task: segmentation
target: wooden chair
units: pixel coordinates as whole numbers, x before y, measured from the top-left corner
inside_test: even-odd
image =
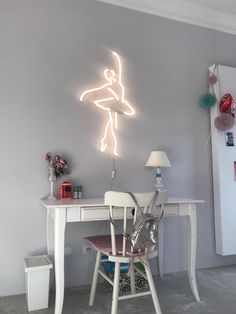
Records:
[[[134,202],[128,193],[109,191],[105,193],[105,205],[109,205],[111,220],[110,224],[111,234],[90,237],[86,238],[89,243],[97,252],[95,267],[90,296],[89,303],[91,307],[94,303],[95,294],[97,285],[98,273],[113,286],[112,307],[111,314],[116,314],[117,312],[118,300],[122,300],[149,295],[151,295],[154,305],[156,314],[161,314],[161,311],[149,263],[149,259],[157,256],[157,249],[152,250],[145,249],[145,251],[133,253],[132,247],[128,244],[125,236],[128,232],[127,219],[132,219],[134,224],[139,214]],[[130,263],[129,267],[131,287],[131,294],[119,296],[120,263]],[[148,291],[137,293],[135,287],[134,268],[148,281],[150,290]],[[145,211],[146,213],[151,202],[154,193],[134,193],[140,207]],[[103,260],[105,259],[100,257],[105,255],[107,260],[115,263],[114,280],[107,276],[100,267]],[[167,191],[160,191],[157,198],[156,205],[156,213],[152,213],[158,216],[158,210],[163,210],[163,206],[167,201]],[[123,217],[123,227],[119,228],[116,226],[117,222],[112,223],[113,219],[120,218]],[[141,262],[145,269],[145,274],[134,266],[134,262]]]

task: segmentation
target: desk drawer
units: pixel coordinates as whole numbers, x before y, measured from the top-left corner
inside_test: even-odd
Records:
[[[174,205],[173,206],[169,205],[166,205],[164,209],[164,216],[177,216],[179,215],[179,211],[178,206]]]
[[[71,208],[67,208],[67,222],[75,222],[80,221],[80,209],[81,211],[80,207],[69,207]]]
[[[109,208],[107,207],[90,207],[92,208],[86,207],[82,207],[81,210],[81,221],[105,220],[109,220]],[[123,219],[123,215],[124,211],[125,210],[117,208],[115,209],[114,210],[114,218],[117,219]],[[128,209],[128,216],[129,218],[133,217],[132,214],[132,208]]]

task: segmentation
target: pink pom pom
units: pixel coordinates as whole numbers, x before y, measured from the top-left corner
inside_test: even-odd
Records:
[[[213,74],[209,76],[209,82],[212,86],[213,85],[217,82],[217,77]]]
[[[221,131],[226,131],[232,128],[234,124],[234,119],[232,115],[228,113],[221,113],[217,118],[216,116],[214,123],[216,128]]]

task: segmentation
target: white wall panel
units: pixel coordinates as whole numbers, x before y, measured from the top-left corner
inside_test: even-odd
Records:
[[[219,81],[213,86],[217,97],[217,104],[211,110],[212,145],[213,172],[214,190],[215,229],[216,245],[216,250],[219,255],[231,255],[236,254],[236,182],[234,176],[234,161],[236,161],[236,141],[234,147],[226,146],[225,133],[227,132],[220,131],[215,128],[214,123],[215,118],[220,114],[219,107],[219,102],[224,94],[229,93],[236,99],[236,68],[229,67],[218,65],[215,72]],[[229,131],[236,135],[236,125]],[[210,67],[210,71],[214,70],[214,66]]]

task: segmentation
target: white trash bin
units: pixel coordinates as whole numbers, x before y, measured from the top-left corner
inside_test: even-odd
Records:
[[[26,293],[27,299],[28,311],[32,311],[42,309],[48,308],[49,292],[50,269],[54,267],[48,255],[42,255],[38,256],[29,257],[24,259],[24,264],[26,276]]]

